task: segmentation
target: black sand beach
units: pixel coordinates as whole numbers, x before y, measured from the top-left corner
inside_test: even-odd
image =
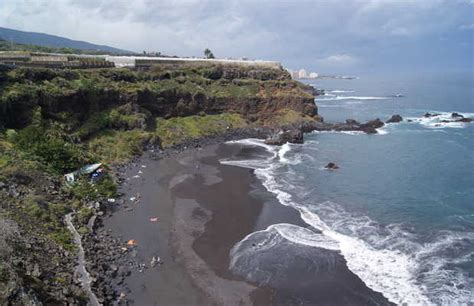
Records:
[[[135,305],[281,305],[285,304],[314,305],[380,305],[389,303],[382,295],[371,290],[355,275],[348,270],[343,257],[336,252],[307,246],[290,247],[287,251],[291,258],[293,251],[295,260],[285,261],[287,257],[273,258],[261,268],[279,273],[280,277],[262,284],[250,283],[229,271],[230,249],[250,233],[265,229],[272,224],[287,223],[307,227],[295,210],[281,205],[273,195],[267,192],[255,176],[253,170],[220,164],[218,160],[239,154],[253,154],[237,145],[224,144],[189,150],[171,157],[155,160],[145,155],[127,169],[125,182],[120,190],[124,193],[125,204],[117,206],[117,211],[104,222],[105,227],[122,238],[124,243],[133,238],[136,244],[131,253],[132,258],[145,266],[133,268],[131,275],[124,280],[128,288],[127,299]],[[152,257],[159,258],[163,264],[151,265]]]

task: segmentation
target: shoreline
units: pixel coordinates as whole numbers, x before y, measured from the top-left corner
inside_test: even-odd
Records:
[[[135,305],[174,304],[243,304],[268,305],[295,302],[298,294],[308,295],[311,300],[334,302],[335,297],[339,302],[348,303],[348,296],[357,301],[373,304],[389,304],[381,294],[372,291],[355,275],[349,271],[342,256],[323,250],[315,253],[324,261],[338,261],[337,275],[323,272],[323,281],[309,282],[322,290],[302,290],[288,283],[282,287],[253,284],[229,271],[229,251],[235,244],[251,233],[264,230],[272,224],[287,223],[303,227],[309,227],[301,219],[297,211],[280,204],[273,194],[269,193],[255,175],[253,170],[220,164],[218,160],[239,153],[242,147],[225,145],[221,143],[190,149],[158,159],[147,153],[125,168],[125,180],[120,190],[124,195],[112,214],[103,219],[103,229],[119,239],[123,246],[130,239],[136,240],[136,246],[127,250],[122,263],[133,262],[120,283],[110,282],[126,294],[125,299]],[[159,257],[163,264],[151,267],[152,256]],[[130,198],[139,194],[139,203],[131,203]],[[159,218],[156,223],[149,220],[155,217]],[[139,178],[132,177],[140,174]]]

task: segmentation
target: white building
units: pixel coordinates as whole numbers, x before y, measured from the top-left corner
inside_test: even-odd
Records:
[[[298,74],[299,78],[305,78],[307,77],[307,73],[305,69],[300,69]]]
[[[318,78],[318,73],[312,72],[309,74],[309,78],[315,79]]]

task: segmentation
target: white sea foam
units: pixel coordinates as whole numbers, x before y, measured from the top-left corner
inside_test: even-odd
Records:
[[[463,128],[465,127],[470,123],[458,122],[455,120],[460,118],[453,118],[452,115],[453,112],[438,112],[434,111],[431,113],[436,114],[436,116],[426,117],[423,116],[419,117],[407,117],[406,120],[410,120],[415,123],[418,123],[423,126],[427,128],[433,129],[452,128]],[[474,113],[461,113],[457,112],[464,117],[474,119]]]
[[[362,131],[334,131],[330,130],[332,131],[313,131],[310,133],[319,134],[343,134],[355,136],[358,135],[364,135],[366,134]]]
[[[388,134],[387,128],[385,127],[380,128],[376,129],[377,133],[376,135],[384,135]]]
[[[327,108],[340,108],[347,107],[346,105],[340,104],[322,104],[318,103],[318,107]]]
[[[291,150],[290,144],[289,143],[285,143],[278,152],[278,154],[280,162],[284,163],[288,163],[289,161],[290,160],[285,157],[285,154]]]
[[[348,100],[381,100],[390,99],[390,97],[372,96],[336,96],[333,98],[320,98],[316,97],[316,101],[329,101]]]
[[[281,204],[297,209],[305,222],[321,232],[322,236],[307,229],[297,227],[293,225],[279,224],[271,226],[264,231],[269,232],[277,232],[279,236],[296,244],[301,244],[340,251],[345,258],[349,269],[360,277],[368,287],[381,293],[391,301],[398,304],[419,305],[445,304],[456,305],[466,305],[474,300],[473,294],[465,275],[457,269],[446,269],[446,264],[453,263],[455,259],[450,261],[442,256],[436,256],[441,252],[448,252],[453,243],[461,244],[467,241],[474,241],[474,237],[449,232],[435,242],[428,244],[421,244],[416,241],[412,233],[405,230],[398,224],[382,227],[366,216],[356,217],[349,214],[337,204],[330,202],[309,205],[295,202],[291,194],[284,190],[292,190],[296,187],[276,173],[287,161],[290,147],[279,147],[267,146],[260,140],[245,140],[238,143],[265,147],[273,156],[265,160],[251,160],[232,161],[233,165],[247,167],[251,164],[258,164],[260,167],[254,167],[256,174],[268,191],[274,193]],[[269,248],[278,241],[273,234],[272,242],[267,241],[265,246]],[[236,245],[234,249],[239,247],[252,233]],[[465,254],[460,258],[470,260],[469,254]],[[425,271],[427,262],[431,268]],[[236,263],[237,258],[233,258],[233,263]],[[324,221],[319,217],[324,215]],[[228,160],[222,162],[229,164]]]
[[[254,232],[248,235],[238,243],[234,247],[234,249],[238,248],[240,244],[246,241],[254,235],[258,233],[269,232],[275,232],[287,240],[297,244],[305,245],[313,247],[317,247],[326,249],[330,250],[339,251],[339,246],[337,241],[331,239],[325,236],[315,232],[309,229],[301,227],[296,225],[284,223],[277,224],[270,225],[267,229],[260,231]]]
[[[332,90],[328,92],[335,93],[352,93],[356,91],[353,90]]]

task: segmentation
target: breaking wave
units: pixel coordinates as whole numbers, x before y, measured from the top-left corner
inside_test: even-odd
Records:
[[[474,294],[470,288],[474,285],[471,279],[455,266],[461,262],[470,260],[474,254],[466,252],[474,242],[474,233],[454,232],[441,232],[430,242],[421,243],[416,235],[398,223],[384,226],[365,216],[352,215],[341,206],[333,202],[314,203],[311,199],[305,200],[296,200],[290,192],[297,188],[298,183],[286,178],[288,172],[278,173],[294,158],[302,160],[301,153],[292,154],[291,145],[279,147],[265,145],[262,140],[252,139],[229,142],[242,145],[263,147],[270,153],[268,159],[222,160],[220,163],[255,169],[255,173],[268,191],[274,194],[281,204],[296,209],[304,221],[315,230],[307,229],[288,224],[275,224],[262,231],[252,233],[235,245],[231,252],[231,268],[235,270],[244,269],[240,264],[251,264],[243,259],[249,250],[246,246],[249,240],[262,242],[262,247],[271,248],[280,243],[289,241],[296,246],[300,245],[311,246],[340,252],[346,260],[348,268],[362,279],[368,287],[383,294],[390,301],[398,304],[421,305],[443,304],[456,305],[466,305],[473,301]],[[250,279],[262,279],[268,281],[273,275],[256,275],[260,269],[247,267],[245,271]],[[304,145],[314,146],[318,143],[308,143]]]
[[[422,116],[420,117],[408,117],[405,119],[409,122],[417,123],[421,125],[426,128],[434,129],[451,128],[462,128],[467,127],[468,123],[456,121],[461,117],[452,117],[453,112],[432,112],[433,115],[429,117]],[[469,118],[474,119],[474,113],[457,113],[465,118]]]
[[[356,91],[353,90],[332,90],[328,92],[332,93],[352,93]]]
[[[324,98],[320,98],[316,97],[316,101],[330,101],[349,100],[382,100],[389,99],[392,97],[373,96],[341,96],[335,95],[334,97]]]

